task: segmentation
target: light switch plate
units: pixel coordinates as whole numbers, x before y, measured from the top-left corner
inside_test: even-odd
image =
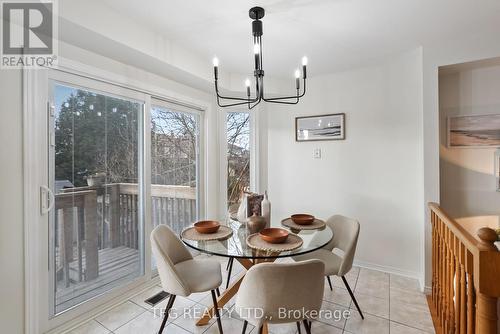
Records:
[[[315,148],[313,152],[313,157],[316,159],[321,159],[321,149],[319,148]]]

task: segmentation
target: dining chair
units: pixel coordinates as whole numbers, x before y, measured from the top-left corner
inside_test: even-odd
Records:
[[[152,251],[155,257],[162,287],[164,291],[170,294],[162,323],[158,333],[161,334],[168,319],[169,313],[174,303],[176,296],[181,296],[186,297],[193,293],[211,291],[214,308],[220,334],[224,333],[223,332],[221,321],[217,303],[216,292],[219,294],[218,289],[222,282],[222,277],[220,263],[215,260],[205,259],[201,260],[193,259],[192,255],[182,242],[168,226],[164,225],[159,225],[152,231],[151,236]]]
[[[334,215],[327,220],[326,224],[331,228],[334,233],[333,239],[323,248],[310,253],[293,257],[294,261],[302,261],[312,259],[319,259],[325,263],[325,274],[329,284],[330,290],[333,290],[330,276],[335,275],[341,277],[343,282],[363,320],[364,316],[345,276],[352,268],[355,253],[360,229],[360,225],[357,220],[340,215]],[[338,255],[332,252],[337,249],[343,252],[342,256]]]
[[[300,321],[304,323],[306,333],[310,334],[310,315],[318,314],[321,308],[324,286],[323,281],[325,266],[321,260],[309,260],[295,263],[264,263],[255,265],[248,270],[240,286],[236,299],[235,309],[244,321],[242,333],[245,334],[248,323],[252,324],[262,332],[264,323],[278,324],[296,322],[300,334]]]

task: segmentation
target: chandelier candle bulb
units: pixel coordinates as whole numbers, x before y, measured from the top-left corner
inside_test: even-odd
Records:
[[[218,78],[218,69],[219,61],[217,57],[215,57],[213,58],[214,74],[215,80],[219,79]]]
[[[303,79],[306,79],[307,75],[307,73],[306,69],[308,60],[307,57],[304,56],[302,59],[302,65],[303,75]]]
[[[248,98],[250,95],[250,84],[251,84],[249,79],[247,79],[246,78],[245,83],[247,94]]]

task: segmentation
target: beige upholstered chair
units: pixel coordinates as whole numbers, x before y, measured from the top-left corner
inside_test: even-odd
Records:
[[[151,236],[152,251],[155,257],[160,278],[163,290],[171,295],[170,296],[159,332],[161,334],[167,321],[169,313],[177,296],[188,297],[191,293],[211,291],[211,292],[220,333],[223,333],[217,302],[215,294],[222,282],[220,262],[206,259],[202,260],[193,259],[191,254],[182,242],[168,226],[164,225],[159,225],[152,231]]]
[[[331,274],[341,277],[358,311],[364,320],[364,317],[352,291],[345,277],[346,274],[351,270],[356,249],[360,228],[359,222],[353,219],[339,215],[334,215],[327,220],[327,225],[333,230],[334,236],[331,242],[321,249],[311,253],[293,257],[294,261],[301,261],[311,259],[319,259],[325,263],[325,273],[331,290],[333,290],[330,278]],[[335,248],[343,252],[342,257],[332,252]]]
[[[310,326],[307,318],[311,311],[318,312],[321,308],[324,286],[324,264],[318,260],[310,260],[298,263],[288,263],[284,264],[264,263],[256,265],[249,269],[240,286],[236,300],[236,310],[244,321],[243,333],[245,333],[247,324],[251,323],[262,331],[263,323],[283,323],[296,322],[300,332],[300,321],[303,321],[307,333],[310,333]]]

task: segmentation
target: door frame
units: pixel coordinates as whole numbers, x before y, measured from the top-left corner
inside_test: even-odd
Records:
[[[23,196],[25,291],[25,333],[34,334],[70,328],[79,323],[87,320],[122,301],[125,296],[130,296],[151,285],[158,283],[153,278],[147,259],[151,259],[151,251],[146,242],[144,252],[144,275],[125,286],[114,289],[112,293],[89,301],[58,315],[49,323],[47,310],[48,304],[42,310],[39,291],[47,290],[48,286],[40,286],[41,277],[47,276],[47,264],[40,261],[40,250],[48,250],[39,237],[41,233],[47,233],[48,228],[43,222],[48,220],[47,214],[42,215],[40,211],[41,198],[40,185],[47,185],[48,172],[48,139],[45,135],[48,127],[48,114],[50,106],[48,103],[49,71],[60,71],[135,91],[146,95],[142,121],[144,146],[142,150],[143,163],[139,164],[140,174],[144,176],[143,187],[144,206],[143,210],[144,228],[144,235],[148,236],[152,229],[151,218],[151,195],[150,190],[151,172],[149,131],[151,98],[155,97],[194,108],[205,114],[210,111],[212,105],[205,101],[192,98],[169,90],[61,57],[58,66],[53,69],[23,69]],[[200,130],[207,128],[207,117],[200,117]],[[206,196],[203,191],[200,196],[201,206],[205,207]],[[201,158],[200,163],[206,176],[207,165]],[[200,143],[200,149],[205,154],[205,144]],[[205,179],[201,181],[206,191]],[[47,259],[49,255],[45,254],[43,258]]]

